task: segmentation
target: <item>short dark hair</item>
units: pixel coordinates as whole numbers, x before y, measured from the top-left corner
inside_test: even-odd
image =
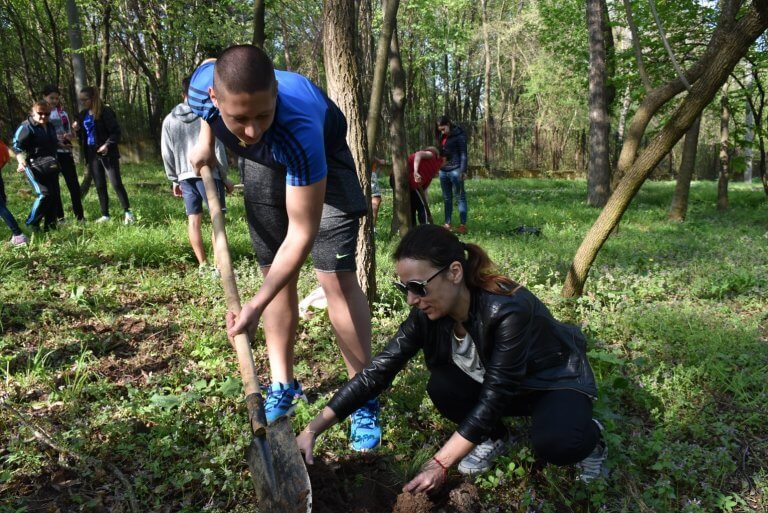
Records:
[[[188,96],[188,93],[189,87],[191,83],[191,76],[186,76],[181,79],[182,92],[184,96]]]
[[[228,92],[236,93],[264,91],[272,87],[275,81],[274,66],[269,56],[261,49],[252,44],[232,46],[223,51],[216,61],[214,71],[214,88],[221,86]]]
[[[452,124],[451,119],[446,115],[444,115],[439,118],[437,122],[438,126],[451,126]]]
[[[48,84],[43,88],[42,92],[42,96],[47,96],[52,93],[56,93],[61,94],[59,89],[58,86],[52,84]]]

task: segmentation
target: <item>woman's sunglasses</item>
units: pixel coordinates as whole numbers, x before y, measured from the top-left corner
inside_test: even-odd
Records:
[[[406,295],[410,292],[420,297],[425,297],[428,293],[426,286],[428,283],[442,272],[449,267],[450,264],[444,266],[427,279],[425,280],[410,280],[405,283],[398,281],[394,282],[395,287],[401,292]]]

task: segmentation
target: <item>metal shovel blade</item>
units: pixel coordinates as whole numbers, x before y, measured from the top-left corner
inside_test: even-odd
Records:
[[[258,513],[310,513],[312,509],[312,496],[309,478],[302,456],[296,444],[295,437],[291,427],[289,418],[284,416],[279,418],[267,427],[265,436],[254,435],[246,455],[258,500],[257,509]]]

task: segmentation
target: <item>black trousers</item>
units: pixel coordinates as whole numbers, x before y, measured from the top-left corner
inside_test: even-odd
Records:
[[[90,147],[86,149],[86,161],[91,174],[98,194],[101,212],[102,216],[109,216],[109,199],[106,180],[108,178],[117,197],[124,211],[130,210],[130,206],[126,190],[122,182],[118,157],[102,156],[97,154],[94,149]]]
[[[39,228],[41,223],[44,222],[44,228],[46,229],[57,226],[56,207],[57,201],[60,202],[60,192],[58,176],[58,172],[48,175],[36,171],[28,165],[25,169],[25,173],[30,184],[36,196],[25,224],[34,228]]]
[[[520,396],[504,407],[503,417],[531,417],[532,423],[529,435],[535,454],[544,461],[557,465],[566,465],[578,462],[587,457],[597,444],[600,436],[599,428],[592,420],[592,401],[587,395],[572,390],[554,390],[550,391],[534,391]],[[482,385],[472,379],[455,365],[449,364],[432,370],[427,386],[427,392],[440,413],[453,422],[460,423],[477,404]],[[491,438],[500,438],[504,432],[504,428],[500,423],[494,429]]]
[[[71,153],[57,152],[57,158],[61,172],[61,174],[64,178],[71,199],[73,212],[77,220],[84,220],[84,215],[81,198],[80,189],[75,163]],[[63,204],[61,200],[61,196],[58,196],[58,201],[56,207],[58,219],[64,219],[64,214]]]
[[[416,224],[427,224],[428,218],[427,206],[424,202],[424,199],[419,192],[415,190],[410,190],[410,200],[411,218],[412,226],[416,226]]]

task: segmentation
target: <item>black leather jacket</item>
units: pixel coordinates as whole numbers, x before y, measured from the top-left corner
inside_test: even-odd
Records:
[[[594,399],[597,395],[596,383],[586,355],[586,339],[577,327],[558,322],[540,300],[522,286],[512,296],[506,296],[480,291],[472,291],[468,320],[463,325],[473,340],[485,371],[484,380],[478,402],[456,430],[469,441],[479,443],[485,439],[501,417],[506,405],[520,394],[535,390],[571,389],[585,394]],[[367,367],[335,394],[328,405],[341,420],[389,387],[397,374],[419,350],[423,350],[426,366],[430,369],[452,362],[451,344],[454,321],[447,317],[431,321],[419,310],[414,308],[395,336]]]

